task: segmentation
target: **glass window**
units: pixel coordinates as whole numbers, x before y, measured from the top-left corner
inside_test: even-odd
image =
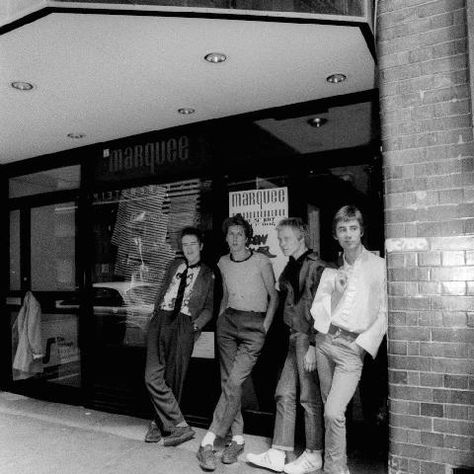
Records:
[[[44,193],[74,189],[80,188],[80,165],[73,165],[75,166],[64,167],[16,177],[9,179],[9,198],[15,198]]]
[[[78,316],[74,314],[52,314],[45,312],[31,314],[26,326],[23,320],[19,321],[20,313],[13,311],[11,315],[12,329],[12,366],[13,380],[30,380],[43,381],[71,387],[80,387],[81,380],[80,375],[80,351],[78,343]],[[34,327],[36,328],[33,332],[26,334],[24,329]],[[27,346],[34,348],[34,352],[31,356]]]
[[[94,312],[98,324],[97,343],[106,346],[114,345],[145,346],[145,331],[152,312],[157,291],[160,286],[169,263],[179,251],[178,235],[183,227],[197,224],[199,217],[201,184],[199,180],[189,180],[163,185],[155,185],[98,193],[95,197],[93,210],[94,248],[93,284],[94,292]]]
[[[10,290],[21,290],[20,258],[20,213],[19,209],[14,211],[10,212]]]
[[[74,290],[76,286],[76,270],[75,261],[76,203],[68,202],[35,208],[31,209],[31,290],[36,291],[51,291]]]

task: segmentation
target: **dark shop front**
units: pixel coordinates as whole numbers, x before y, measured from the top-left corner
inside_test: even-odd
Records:
[[[9,263],[9,276],[5,275],[7,323],[4,317],[2,383],[9,390],[41,398],[79,404],[103,410],[149,417],[152,410],[144,386],[145,336],[155,297],[168,264],[179,253],[178,234],[184,226],[197,225],[205,232],[204,259],[215,268],[218,258],[228,251],[220,226],[229,213],[242,212],[254,225],[253,249],[271,257],[277,277],[285,263],[276,241],[274,227],[282,217],[299,216],[308,224],[308,244],[326,260],[336,262],[339,249],[331,234],[331,220],[336,209],[349,202],[364,209],[369,224],[365,234],[365,245],[374,252],[383,253],[382,185],[379,149],[369,121],[368,130],[341,148],[342,141],[333,136],[331,145],[315,151],[298,150],[273,131],[274,118],[249,115],[150,133],[13,164],[6,167],[9,193],[2,219],[10,225],[5,239],[4,260]],[[273,395],[288,339],[281,317],[278,313],[260,358],[244,389],[243,406],[247,432],[270,435],[272,429],[274,408]],[[219,295],[216,291],[215,314],[195,346],[185,390],[183,409],[192,424],[207,428],[219,394],[220,384],[214,328],[219,306]],[[386,363],[383,351],[376,362],[367,365],[361,386],[350,412],[354,422],[383,414],[386,394]],[[25,361],[17,318],[29,290],[41,305],[39,330],[33,334],[41,355]],[[340,98],[324,107],[374,110],[374,93]],[[286,118],[282,108],[277,120],[295,120],[294,108]],[[323,128],[308,126],[314,134],[322,134]],[[373,411],[368,414],[364,408],[370,402]],[[301,120],[308,120],[301,109]]]

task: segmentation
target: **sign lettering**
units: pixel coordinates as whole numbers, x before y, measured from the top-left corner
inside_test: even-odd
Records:
[[[112,174],[132,170],[139,170],[148,169],[151,174],[154,174],[161,166],[172,165],[187,161],[190,156],[190,149],[189,138],[184,135],[177,138],[170,138],[153,142],[148,142],[144,144],[139,144],[123,148],[109,149],[104,150],[103,157],[106,162],[106,168],[107,172]]]

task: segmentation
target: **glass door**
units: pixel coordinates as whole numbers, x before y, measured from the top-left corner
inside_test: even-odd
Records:
[[[77,203],[73,200],[34,207],[24,207],[10,211],[10,291],[7,301],[11,323],[12,351],[12,379],[14,389],[30,394],[41,394],[49,398],[61,398],[65,392],[77,391],[81,386],[81,359],[79,345],[79,308],[76,254]]]

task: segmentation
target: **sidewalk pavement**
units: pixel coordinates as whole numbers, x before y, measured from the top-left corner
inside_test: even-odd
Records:
[[[111,414],[81,407],[42,401],[7,392],[0,392],[0,474],[105,474],[109,473],[120,474],[201,474],[195,454],[205,430],[196,428],[196,438],[177,447],[166,447],[145,443],[143,439],[147,428],[146,420],[123,415]],[[227,466],[219,463],[215,474],[262,474],[269,471],[258,469],[247,464],[243,454],[237,464]],[[261,453],[269,447],[271,441],[267,438],[246,435],[246,452]],[[379,467],[366,465],[351,465],[351,474],[382,474],[386,470]]]

